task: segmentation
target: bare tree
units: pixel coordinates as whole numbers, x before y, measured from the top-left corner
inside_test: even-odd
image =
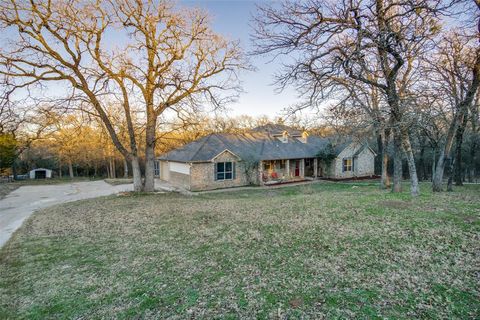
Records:
[[[435,61],[429,64],[428,74],[428,80],[434,91],[441,95],[442,99],[437,99],[442,103],[446,103],[452,114],[436,166],[432,186],[434,192],[442,191],[442,184],[445,167],[446,162],[451,160],[451,151],[454,141],[455,136],[459,129],[466,125],[466,118],[480,84],[480,49],[477,43],[477,39],[456,33],[453,33],[449,36],[444,38],[438,47],[436,58],[429,61]]]
[[[9,45],[0,51],[0,74],[14,80],[17,89],[31,88],[39,84],[53,83],[66,89],[76,98],[85,100],[91,109],[86,109],[100,118],[119,152],[132,163],[135,191],[154,191],[154,164],[156,137],[156,125],[158,117],[165,112],[177,113],[187,109],[191,112],[203,104],[211,103],[216,108],[231,100],[238,90],[237,71],[246,66],[237,43],[225,40],[211,30],[207,14],[199,10],[183,8],[178,11],[170,1],[113,0],[101,2],[67,1],[19,1],[11,0],[0,3],[0,24],[3,29],[7,29],[11,38]],[[107,110],[112,100],[119,102],[123,108],[129,132],[129,144],[123,143]],[[145,182],[141,180],[139,142],[135,133],[132,113],[141,111],[143,115],[145,162]],[[114,34],[118,35],[114,42],[109,38]],[[225,97],[220,94],[227,91]]]
[[[405,115],[408,105],[412,74],[415,70],[417,58],[424,53],[426,45],[439,31],[437,14],[442,10],[441,1],[416,0],[412,1],[385,0],[345,1],[288,1],[279,6],[263,6],[255,20],[256,30],[253,37],[256,44],[256,53],[265,54],[289,55],[291,59],[277,79],[280,88],[293,83],[311,100],[326,99],[334,96],[340,79],[352,79],[376,88],[383,94],[389,108],[389,121],[393,131],[395,156],[394,163],[393,191],[401,191],[401,149],[403,149],[407,159],[410,173],[412,195],[418,195],[419,189],[414,157],[409,136],[409,123]]]

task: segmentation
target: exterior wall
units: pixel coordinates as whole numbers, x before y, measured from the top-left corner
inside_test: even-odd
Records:
[[[320,177],[328,178],[329,177],[333,177],[334,172],[333,172],[332,168],[335,167],[332,165],[333,161],[330,163],[325,162],[327,161],[321,160],[319,159],[317,162],[317,167],[318,165],[317,172],[317,176]]]
[[[170,174],[169,163],[166,161],[160,161],[160,179],[165,181],[169,181],[169,172]]]
[[[246,163],[238,159],[236,155],[226,150],[210,162],[182,163],[178,162],[160,161],[160,178],[173,184],[194,191],[209,190],[243,186],[255,184],[263,184],[263,176],[266,175],[271,180],[293,180],[295,173],[295,160],[285,160],[284,164],[284,168],[280,168],[280,161],[275,161],[275,168],[270,170],[264,171],[262,161],[254,169],[250,168],[250,174],[245,173]],[[341,152],[338,157],[328,164],[320,160],[314,161],[318,164],[317,171],[318,175],[324,177],[337,179],[370,176],[374,175],[374,154],[370,149],[366,148],[355,158],[354,171],[346,172],[342,172],[342,159],[348,157],[352,157],[362,145],[352,143]],[[235,178],[228,180],[215,180],[215,164],[218,162],[231,162],[235,162]],[[305,163],[304,159],[299,159],[299,177],[304,177],[305,171]],[[277,179],[270,178],[273,171],[277,173]]]
[[[227,151],[226,151],[215,158],[213,162],[196,163],[192,163],[190,174],[191,182],[190,190],[194,191],[209,190],[243,186],[253,184],[258,184],[258,176],[256,175],[257,169],[253,169],[250,176],[252,181],[251,183],[245,173],[245,163],[241,161],[234,155]],[[229,162],[227,161],[235,162],[235,178],[231,180],[215,180],[215,163],[220,162]]]
[[[352,171],[342,172],[342,167],[343,165],[342,160],[345,158],[352,157],[358,149],[362,147],[362,145],[352,143],[344,149],[332,163],[331,173],[329,177],[339,179],[346,178],[361,177],[370,176],[374,175],[374,154],[366,147],[360,154],[355,157],[354,164],[354,170]]]
[[[190,164],[186,163],[177,162],[169,161],[164,164],[161,169],[161,175],[166,172],[166,175],[163,175],[163,180],[170,182],[173,185],[181,187],[186,189],[190,189]],[[164,171],[162,169],[165,167],[168,169]]]
[[[373,176],[375,171],[374,166],[375,155],[367,148],[365,148],[358,156],[355,160],[355,169],[358,176]]]

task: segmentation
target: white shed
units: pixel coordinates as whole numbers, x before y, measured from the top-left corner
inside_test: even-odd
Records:
[[[43,168],[38,168],[30,171],[29,174],[30,179],[41,179],[52,178],[52,170]]]

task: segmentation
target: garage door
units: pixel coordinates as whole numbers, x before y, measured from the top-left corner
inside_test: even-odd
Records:
[[[170,171],[188,175],[190,175],[190,167],[188,164],[184,163],[174,162],[170,162]]]

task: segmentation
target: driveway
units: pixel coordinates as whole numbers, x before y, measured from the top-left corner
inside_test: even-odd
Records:
[[[0,248],[6,243],[14,231],[20,227],[25,219],[29,217],[36,210],[57,204],[84,199],[114,194],[120,192],[133,190],[133,185],[129,184],[113,186],[103,181],[92,181],[88,182],[83,182],[49,185],[23,186],[13,191],[0,201]]]

